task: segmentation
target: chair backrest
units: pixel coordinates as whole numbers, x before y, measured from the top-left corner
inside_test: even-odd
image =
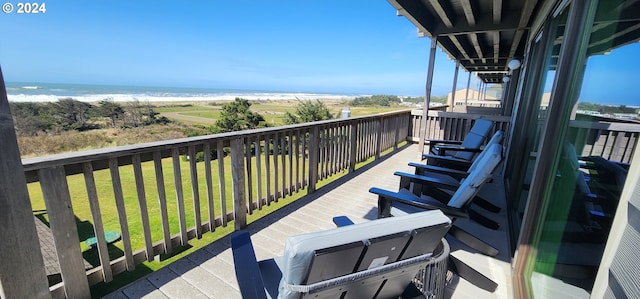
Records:
[[[476,119],[474,124],[469,133],[465,137],[461,145],[466,148],[478,149],[482,146],[485,140],[490,133],[494,126],[494,122],[489,120],[483,119]],[[454,157],[467,160],[471,160],[476,153],[465,151],[459,151],[454,154]]]
[[[386,281],[383,285],[385,274],[375,272],[386,268],[395,268],[396,264],[423,258],[434,250],[450,227],[452,221],[438,210],[418,213],[399,217],[385,218],[323,231],[289,237],[285,244],[284,256],[278,260],[282,273],[278,294],[278,298],[298,298],[316,287],[321,289],[313,291],[313,298],[339,298],[350,295],[343,292],[359,294],[355,297],[373,298],[389,286],[401,284],[409,285],[416,272],[410,273],[399,282]],[[370,279],[364,285],[361,279]],[[393,295],[397,298],[401,293]]]
[[[461,208],[468,205],[483,185],[491,178],[494,171],[502,159],[502,146],[499,144],[492,144],[483,151],[484,155],[475,161],[477,164],[472,172],[463,180],[458,188],[449,201],[448,206],[459,208]]]
[[[485,149],[489,147],[494,144],[500,144],[503,138],[503,131],[499,130],[492,136],[492,137],[489,141],[485,147]],[[472,173],[475,168],[478,163],[477,163],[482,157],[482,156],[486,154],[486,151],[482,151],[476,158],[467,171],[467,173]]]

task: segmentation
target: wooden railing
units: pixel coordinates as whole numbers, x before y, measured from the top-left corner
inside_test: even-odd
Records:
[[[470,130],[475,119],[481,118],[493,121],[495,125],[491,134],[498,130],[504,131],[506,141],[511,128],[511,117],[494,115],[486,115],[466,113],[432,111],[428,111],[427,124],[427,139],[454,140],[462,140]],[[422,110],[412,110],[412,120],[410,126],[410,141],[418,142],[420,134],[420,124],[422,117]]]
[[[411,115],[408,110],[372,116],[236,132],[42,157],[22,160],[32,202],[42,200],[46,205],[48,220],[53,234],[63,282],[50,287],[53,297],[88,297],[90,285],[111,281],[116,274],[135,269],[136,265],[162,254],[171,254],[177,246],[186,245],[189,240],[233,222],[235,230],[246,226],[247,214],[304,189],[308,193],[315,192],[317,182],[340,172],[356,170],[357,163],[373,158],[407,140]],[[88,206],[89,216],[97,241],[99,265],[89,270],[85,269],[76,220],[79,216],[74,211],[74,206]],[[109,230],[120,231],[122,244],[122,257],[110,257],[104,232]]]
[[[629,163],[639,142],[640,136],[640,124],[597,121],[585,121],[571,120],[567,138],[576,148],[579,154],[583,156],[600,156],[606,159],[619,162]],[[495,125],[492,133],[498,130],[503,130],[507,141],[511,126],[511,117],[479,114],[442,112],[436,111],[428,111],[427,128],[427,139],[437,139],[462,140],[471,127],[474,119],[482,118],[494,121]],[[415,142],[419,140],[419,133],[422,110],[413,110],[411,114],[412,118],[410,129],[409,139]],[[543,125],[540,124],[534,140],[539,141],[539,133]]]
[[[600,156],[608,160],[616,161],[626,163],[630,163],[634,152],[637,149],[638,141],[640,137],[640,124],[605,122],[580,121],[574,120],[570,122],[570,129],[568,135],[569,140],[575,145],[577,151],[583,156]]]

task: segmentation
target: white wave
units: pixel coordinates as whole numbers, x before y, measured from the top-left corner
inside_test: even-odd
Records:
[[[22,86],[23,89],[34,90],[36,90],[40,88],[39,86]]]
[[[196,101],[231,101],[238,97],[250,100],[258,101],[275,100],[273,101],[284,100],[293,100],[297,99],[302,100],[328,99],[335,100],[350,100],[362,95],[346,95],[311,93],[225,93],[221,94],[207,94],[172,96],[167,96],[140,94],[102,94],[74,96],[66,96],[46,94],[33,95],[21,94],[8,94],[8,100],[16,102],[54,102],[64,98],[70,98],[85,102],[96,102],[106,99],[110,99],[117,102],[143,101],[154,102],[173,102]]]

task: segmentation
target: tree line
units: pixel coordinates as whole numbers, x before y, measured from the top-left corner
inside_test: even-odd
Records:
[[[597,111],[602,114],[613,114],[618,113],[629,114],[633,114],[637,112],[637,108],[633,108],[625,106],[626,105],[615,106],[603,105],[595,103],[585,102],[578,102],[578,109],[582,110],[593,111]]]
[[[64,131],[83,131],[102,128],[126,128],[143,126],[158,123],[166,123],[170,121],[164,117],[157,117],[158,113],[154,111],[150,104],[136,101],[121,104],[109,99],[105,99],[94,104],[80,101],[70,98],[64,98],[54,102],[10,102],[10,107],[13,117],[15,130],[18,136],[33,136],[45,133],[54,133]]]

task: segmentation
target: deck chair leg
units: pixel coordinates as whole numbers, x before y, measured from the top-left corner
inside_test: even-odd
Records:
[[[476,196],[473,201],[475,204],[479,206],[488,211],[495,213],[499,213],[501,210],[501,208],[497,206],[485,199],[479,196]]]
[[[453,256],[449,256],[449,269],[458,274],[462,278],[479,287],[490,292],[494,292],[498,285],[492,280],[460,260]]]
[[[472,235],[461,228],[454,224],[451,227],[448,233],[463,243],[477,250],[483,254],[494,257],[500,252],[496,249],[485,242]]]
[[[485,227],[490,228],[488,229],[496,230],[500,227],[499,223],[481,214],[472,208],[471,207],[468,211],[470,219],[471,219]]]

